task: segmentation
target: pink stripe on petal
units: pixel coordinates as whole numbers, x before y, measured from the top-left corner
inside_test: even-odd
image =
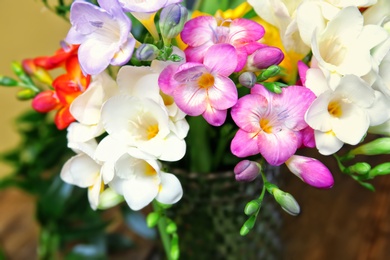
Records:
[[[190,62],[196,62],[203,63],[203,61],[205,54],[209,47],[213,45],[213,44],[211,41],[209,45],[208,43],[195,47],[190,47],[192,46],[187,47],[184,51],[186,58],[187,61]]]
[[[233,20],[230,25],[230,30],[229,37],[230,35],[230,40],[233,44],[247,42],[251,42],[256,41],[263,37],[265,32],[264,27],[259,24],[251,20],[240,18]]]
[[[258,147],[260,152],[264,158],[269,164],[277,166],[282,164],[294,154],[300,144],[299,142],[300,140],[294,132],[285,128],[275,133],[269,134],[262,132],[259,134],[258,143]]]
[[[227,110],[218,110],[212,107],[208,104],[206,109],[202,115],[206,121],[210,124],[214,126],[220,126],[225,122],[227,114]]]
[[[232,45],[228,44],[217,44],[210,47],[207,51],[204,58],[204,65],[208,67],[212,73],[217,73],[224,76],[228,76],[233,73],[236,68],[237,64],[237,56],[236,49]]]
[[[183,41],[188,45],[193,47],[202,45],[209,41],[211,42],[214,36],[217,27],[217,23],[216,19],[212,16],[200,16],[190,20],[185,24],[183,29],[180,35]]]
[[[207,94],[205,89],[199,88],[196,84],[192,83],[193,84],[182,84],[178,86],[175,90],[173,94],[174,99],[177,105],[182,111],[191,116],[197,116],[203,113],[206,109],[207,104],[206,102]]]
[[[231,151],[235,156],[243,158],[244,157],[255,155],[259,153],[257,142],[257,134],[255,133],[249,133],[239,129],[236,134],[231,143]]]
[[[158,83],[160,88],[162,92],[168,95],[173,95],[173,92],[178,85],[177,81],[173,79],[173,77],[175,74],[177,70],[178,66],[174,64],[172,64],[168,66],[160,73],[158,80]]]
[[[214,79],[214,86],[208,89],[208,96],[210,104],[215,108],[218,109],[222,110],[223,109],[227,109],[235,105],[237,101],[238,96],[237,91],[237,89],[234,83],[231,79],[227,77],[215,76]]]
[[[252,95],[247,95],[241,98],[237,101],[236,105],[232,107],[231,114],[234,121],[238,127],[248,132],[256,132],[260,131],[260,125],[259,123],[260,119],[264,117],[268,110],[268,102],[262,95],[250,94]]]

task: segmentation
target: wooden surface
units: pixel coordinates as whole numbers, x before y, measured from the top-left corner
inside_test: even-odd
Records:
[[[362,260],[367,259],[386,260],[390,255],[390,176],[379,177],[373,182],[377,190],[374,194],[360,186],[349,177],[335,174],[335,186],[330,190],[317,190],[306,185],[290,173],[283,171],[285,182],[282,188],[294,195],[300,204],[303,213],[296,217],[289,216],[283,212],[284,220],[284,228],[282,234],[284,244],[283,259],[325,259]],[[38,228],[34,221],[34,199],[15,189],[0,191],[0,245],[6,252],[8,259],[35,259],[37,240]],[[152,245],[142,240],[138,249],[127,253],[125,257],[117,256],[114,259],[148,259],[148,251],[152,250]]]

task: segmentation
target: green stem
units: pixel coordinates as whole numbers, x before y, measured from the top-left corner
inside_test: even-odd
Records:
[[[55,225],[50,224],[45,227],[42,227],[42,229],[40,232],[39,242],[38,249],[38,259],[41,260],[47,260],[56,259],[57,257],[58,250],[59,246],[59,238],[55,231],[54,226]]]
[[[169,234],[166,232],[167,224],[166,218],[165,214],[161,214],[161,216],[158,222],[158,228],[161,240],[168,260],[172,260],[171,254],[170,251],[170,247],[171,243]],[[153,205],[154,211],[163,211],[163,210],[158,204],[156,201],[153,201]]]

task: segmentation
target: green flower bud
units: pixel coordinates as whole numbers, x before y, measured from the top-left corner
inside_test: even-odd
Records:
[[[184,26],[184,24],[188,19],[188,12],[186,8],[180,4],[171,4],[162,9],[160,16],[160,20],[159,25],[161,34],[164,40],[164,42],[171,39],[176,37],[182,30]]]
[[[276,76],[280,73],[281,69],[279,66],[275,65],[271,65],[271,66],[264,70],[257,78],[258,81],[264,81],[272,77]]]
[[[151,44],[142,44],[136,51],[136,56],[138,60],[143,61],[151,61],[155,59],[158,55],[159,54],[159,50],[155,45]]]
[[[244,212],[245,214],[249,216],[255,214],[259,209],[261,205],[261,203],[257,200],[253,200],[249,202],[248,202],[245,207]]]
[[[254,227],[256,221],[256,217],[257,216],[253,215],[247,220],[246,221],[241,228],[240,233],[241,236],[244,236],[248,234],[250,230]]]
[[[160,214],[157,212],[152,212],[148,214],[146,218],[146,222],[148,227],[151,228],[156,226],[157,225],[160,218]]]
[[[390,154],[390,137],[383,137],[362,145],[350,151],[351,154],[356,155],[375,155],[386,154]]]
[[[24,89],[20,91],[17,94],[17,98],[20,100],[28,100],[34,98],[36,94],[36,92],[30,89]]]
[[[390,162],[386,162],[386,163],[379,164],[369,171],[369,177],[374,177],[378,175],[385,175],[390,174]]]
[[[359,162],[354,165],[352,165],[347,168],[347,172],[350,173],[355,173],[363,175],[368,173],[371,169],[371,167],[368,163],[364,162]]]
[[[170,255],[172,259],[179,259],[180,254],[179,243],[178,239],[179,239],[177,234],[173,234],[171,241]]]
[[[5,76],[1,76],[0,74],[0,84],[1,86],[5,86],[10,87],[19,86],[19,82],[12,78]]]
[[[261,84],[270,91],[274,93],[278,94],[282,93],[282,87],[286,87],[288,85],[278,82],[265,82],[261,83]]]
[[[298,215],[300,213],[300,209],[299,205],[295,199],[292,195],[283,191],[279,189],[274,189],[273,191],[273,195],[278,204],[280,204],[283,210],[284,210],[288,213],[294,216]]]
[[[166,230],[166,231],[168,234],[172,234],[176,232],[177,230],[177,225],[172,221],[167,225]]]
[[[113,189],[109,188],[107,188],[100,194],[99,199],[99,206],[98,204],[97,208],[103,210],[111,208],[123,202],[124,200],[123,196],[116,193]]]

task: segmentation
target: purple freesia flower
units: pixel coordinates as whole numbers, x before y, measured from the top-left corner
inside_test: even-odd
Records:
[[[291,86],[282,89],[282,94],[271,93],[261,85],[257,84],[251,89],[251,94],[245,96],[239,99],[231,112],[232,117],[239,129],[232,141],[231,146],[231,150],[233,154],[239,157],[244,157],[254,155],[260,153],[269,164],[274,165],[281,165],[296,152],[297,149],[304,143],[302,130],[308,126],[304,119],[304,115],[306,111],[315,98],[315,95],[307,88],[300,86]]]
[[[165,94],[173,96],[175,102],[182,111],[191,116],[195,116],[202,115],[209,124],[216,126],[222,125],[225,121],[227,114],[227,109],[233,106],[237,101],[238,96],[237,89],[233,81],[228,77],[235,70],[237,63],[237,55],[234,47],[228,44],[216,44],[209,48],[205,54],[203,63],[189,62],[183,64],[179,66],[175,65],[171,65],[164,69],[160,75],[159,80],[159,85],[161,89]]]
[[[117,0],[98,0],[100,7],[84,1],[77,0],[71,5],[70,16],[70,21],[72,26],[65,39],[68,43],[75,44],[80,44],[78,54],[81,67],[84,73],[94,75],[98,74],[104,70],[109,65],[122,65],[128,62],[133,52],[135,44],[135,40],[130,33],[131,26],[131,22],[122,9]]]
[[[134,12],[149,13],[156,12],[160,9],[170,4],[173,4],[178,3],[183,1],[181,0],[147,0],[149,1],[143,0],[118,0],[124,10],[128,12]]]

